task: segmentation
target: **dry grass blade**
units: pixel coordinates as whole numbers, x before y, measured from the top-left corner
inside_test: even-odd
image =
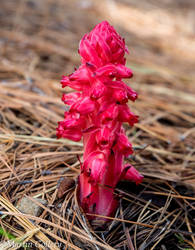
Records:
[[[9,212],[6,214],[12,214],[17,220],[20,225],[24,228],[28,235],[29,231],[30,231],[30,235],[29,234],[28,236],[28,238],[31,234],[31,236],[29,239],[29,241],[31,237],[35,235],[39,239],[44,243],[46,243],[51,246],[53,247],[53,249],[59,250],[59,248],[53,244],[47,236],[39,230],[39,227],[37,227],[29,220],[21,213],[7,200],[1,196],[0,197],[0,204],[3,208],[7,210]],[[32,233],[33,231],[33,235]],[[20,239],[22,239],[21,237]]]
[[[21,135],[11,134],[0,134],[0,140],[3,142],[7,141],[5,140],[16,141],[32,143],[35,143],[41,145],[48,145],[48,143],[51,143],[51,145],[59,145],[59,144],[71,146],[81,146],[82,148],[83,144],[82,143],[74,142],[69,140],[63,139],[56,139],[44,137],[34,136]],[[78,152],[72,152],[74,154]],[[77,153],[83,153],[81,152],[83,151],[79,152]]]
[[[41,222],[65,231],[71,234],[72,235],[76,236],[81,239],[85,241],[83,242],[89,242],[97,245],[103,248],[104,249],[113,250],[113,248],[105,245],[97,241],[91,239],[85,236],[80,235],[82,234],[75,233],[75,232],[60,226],[56,224],[46,220],[30,215],[26,214],[24,214],[17,212],[3,212],[4,215],[9,215],[14,216],[18,219],[19,217],[21,221],[21,223],[24,227],[23,220],[25,221],[27,217],[28,218],[39,222]],[[54,245],[44,234],[40,233],[41,234],[40,236],[38,232],[37,234],[37,237],[44,242],[46,242],[49,244],[47,245]],[[56,248],[52,248],[54,249],[58,249],[57,246]],[[69,244],[68,242],[65,243]]]

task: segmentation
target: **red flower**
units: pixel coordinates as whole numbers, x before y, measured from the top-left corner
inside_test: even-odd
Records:
[[[103,215],[110,216],[114,213],[117,207],[118,203],[113,194],[115,187],[120,180],[126,180],[133,181],[137,184],[141,182],[143,178],[136,169],[129,165],[122,166],[124,157],[133,153],[132,147],[124,133],[122,126],[122,122],[128,122],[132,127],[138,120],[138,116],[131,112],[127,104],[128,100],[135,101],[137,97],[137,93],[124,83],[121,79],[132,77],[132,71],[125,66],[125,53],[128,52],[125,42],[108,22],[104,21],[96,26],[90,33],[85,35],[82,39],[79,46],[79,52],[81,56],[81,65],[72,75],[62,77],[62,87],[68,86],[80,92],[63,94],[62,100],[65,104],[70,105],[69,111],[65,112],[64,121],[58,122],[57,135],[58,138],[62,137],[77,141],[83,136],[84,148],[84,161],[81,168],[81,173],[79,177],[79,202],[85,212]],[[95,216],[88,218],[99,220]]]
[[[110,63],[118,63],[125,64],[125,57],[124,59],[125,52],[129,52],[126,46],[125,45],[125,41],[119,35],[115,30],[107,21],[103,21],[103,22],[95,26],[95,27],[90,33],[85,35],[81,41],[80,44],[79,48],[79,52],[82,58],[82,62],[90,62],[98,66],[104,65]]]
[[[114,151],[118,151],[120,152],[125,156],[127,156],[133,153],[132,146],[128,140],[128,138],[122,133],[118,135],[117,138],[117,142],[115,146],[113,148],[116,150]]]
[[[123,167],[123,171],[121,177],[122,180],[134,181],[137,185],[142,182],[143,177],[144,178],[134,167],[129,164],[128,164]]]

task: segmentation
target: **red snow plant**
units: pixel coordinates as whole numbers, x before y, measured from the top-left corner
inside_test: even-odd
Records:
[[[81,57],[81,66],[73,73],[68,76],[63,76],[61,83],[63,88],[69,86],[78,92],[63,94],[62,101],[70,107],[69,111],[65,111],[64,120],[58,123],[57,134],[58,138],[67,138],[76,141],[80,141],[83,135],[84,150],[84,154],[79,181],[78,197],[80,205],[86,213],[95,214],[87,218],[93,222],[98,221],[98,217],[94,215],[113,216],[119,203],[113,193],[115,188],[119,181],[124,180],[134,181],[137,184],[141,182],[143,178],[135,168],[129,164],[123,165],[124,158],[133,153],[131,144],[125,134],[122,123],[127,122],[131,127],[138,121],[138,117],[131,112],[127,104],[128,100],[135,101],[137,97],[137,93],[124,83],[122,78],[132,78],[132,71],[125,66],[125,54],[128,50],[124,41],[115,30],[107,21],[103,21],[94,28],[90,33],[85,35],[80,42],[79,49],[79,53]]]

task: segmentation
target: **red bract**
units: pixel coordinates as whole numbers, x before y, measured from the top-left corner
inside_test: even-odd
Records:
[[[81,58],[81,65],[75,72],[68,76],[63,76],[61,83],[63,88],[68,86],[78,91],[73,93],[63,94],[62,101],[70,106],[69,112],[65,112],[64,121],[59,122],[57,130],[57,138],[62,137],[77,141],[83,136],[84,150],[84,158],[79,179],[78,197],[81,206],[86,213],[90,213],[95,215],[87,217],[93,222],[98,220],[95,214],[107,216],[111,216],[115,213],[118,203],[113,193],[116,186],[120,180],[124,180],[133,181],[137,184],[141,182],[143,178],[133,166],[129,165],[123,165],[123,158],[133,153],[132,146],[125,135],[122,123],[127,121],[131,127],[138,121],[138,116],[131,112],[127,104],[128,100],[135,101],[137,97],[137,93],[124,83],[121,79],[132,77],[132,71],[125,66],[125,52],[128,52],[125,42],[108,22],[104,21],[96,26],[90,33],[85,35],[80,42],[79,51]]]

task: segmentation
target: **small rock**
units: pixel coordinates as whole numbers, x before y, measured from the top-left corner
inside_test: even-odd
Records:
[[[23,213],[32,215],[37,217],[40,216],[40,215],[42,211],[44,209],[37,204],[31,200],[27,197],[23,197],[19,202],[17,205],[17,207],[20,211],[21,212]],[[44,205],[48,204],[47,203],[47,201],[42,199],[37,198],[33,198],[37,201]]]

